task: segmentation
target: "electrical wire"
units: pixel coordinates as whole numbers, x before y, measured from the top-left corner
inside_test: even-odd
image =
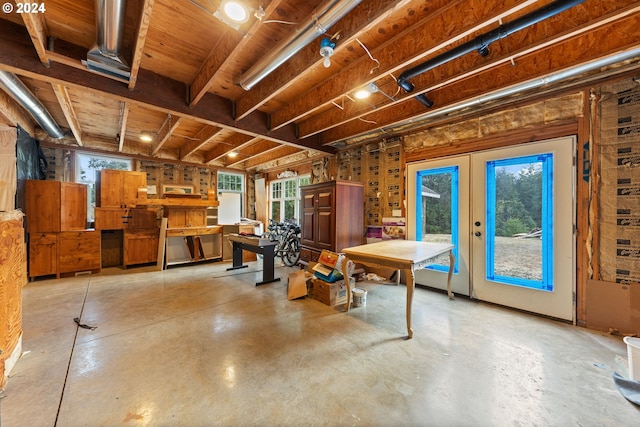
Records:
[[[371,69],[369,73],[371,74],[375,73],[373,72],[379,68],[380,68],[380,62],[375,58],[372,55],[365,45],[357,38],[356,39],[356,40],[361,46],[363,48],[370,58],[372,60],[377,63],[377,64],[378,65]]]

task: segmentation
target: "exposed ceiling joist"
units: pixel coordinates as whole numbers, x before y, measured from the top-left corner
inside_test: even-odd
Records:
[[[144,0],[141,9],[140,17],[135,44],[133,51],[133,59],[131,63],[130,76],[128,85],[129,89],[133,89],[137,81],[139,68],[141,62],[147,35],[149,27],[153,8],[155,0]]]
[[[66,87],[59,84],[51,84],[56,97],[72,132],[77,141],[78,145],[83,146],[83,134],[82,129]]]
[[[46,67],[50,67],[50,60],[48,57],[46,46],[48,35],[44,14],[40,13],[22,13],[21,15],[31,38],[33,45],[42,64]]]

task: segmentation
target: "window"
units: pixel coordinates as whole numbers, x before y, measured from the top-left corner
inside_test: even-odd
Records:
[[[310,175],[280,180],[271,182],[270,187],[270,218],[281,222],[288,219],[293,219],[299,222],[300,216],[300,187],[310,183]]]
[[[234,224],[240,221],[244,211],[244,175],[225,172],[218,172],[217,176],[218,202],[219,200],[218,215],[218,224]]]
[[[94,211],[96,203],[96,188],[97,172],[103,169],[132,170],[132,162],[130,159],[100,155],[91,154],[76,152],[76,182],[87,185],[88,189],[88,202],[87,213],[88,221],[94,221],[95,218]]]

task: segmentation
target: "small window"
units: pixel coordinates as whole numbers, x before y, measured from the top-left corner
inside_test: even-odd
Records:
[[[276,221],[281,221],[293,219],[299,222],[300,218],[300,187],[310,183],[310,175],[274,181],[270,183],[270,193],[271,197],[270,202],[270,218]]]

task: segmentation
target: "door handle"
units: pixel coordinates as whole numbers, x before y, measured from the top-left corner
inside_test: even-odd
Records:
[[[481,222],[479,221],[477,221],[473,224],[477,227],[479,227],[481,224]]]
[[[477,237],[480,237],[482,233],[478,231],[477,231],[473,234]]]

